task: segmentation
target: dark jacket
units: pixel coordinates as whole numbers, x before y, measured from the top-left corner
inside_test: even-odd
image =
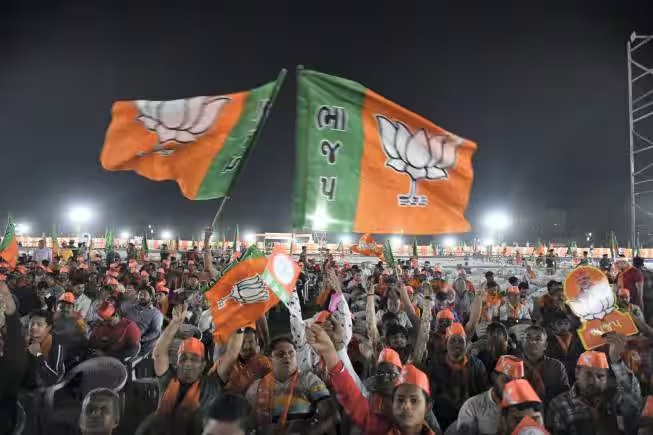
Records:
[[[37,388],[54,385],[61,380],[65,372],[65,367],[64,363],[65,359],[64,347],[59,337],[54,333],[52,336],[52,346],[47,356],[42,354],[38,356],[34,355],[28,351],[27,368],[26,376],[24,386],[29,389]]]
[[[441,427],[446,428],[457,419],[458,410],[467,399],[489,389],[488,375],[482,362],[474,356],[468,356],[468,361],[465,367],[466,373],[453,372],[445,360],[434,359],[430,361],[428,374],[431,385],[431,394],[434,403],[433,408]],[[463,385],[462,379],[467,379],[466,385]]]
[[[17,314],[10,316],[6,316],[6,328],[3,334],[3,351],[0,359],[0,435],[11,434],[16,421],[18,392],[25,373],[27,356],[24,345],[24,340],[21,334],[21,325]]]

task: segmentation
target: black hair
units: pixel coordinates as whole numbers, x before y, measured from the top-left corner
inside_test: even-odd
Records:
[[[518,278],[514,276],[512,276],[508,278],[508,282],[509,282],[511,286],[517,286],[519,282]]]
[[[233,394],[227,393],[216,398],[209,407],[205,415],[206,418],[228,423],[237,422],[244,433],[248,433],[255,428],[254,413],[252,406],[243,397]]]
[[[492,322],[487,325],[486,331],[486,335],[496,332],[498,336],[499,334],[507,339],[508,337],[508,332],[506,328],[502,323],[498,322]]]
[[[88,392],[83,401],[82,406],[83,410],[87,406],[90,401],[99,398],[105,398],[110,400],[112,404],[113,410],[113,415],[116,422],[119,422],[120,417],[121,413],[121,409],[119,396],[113,390],[106,388],[97,388]]]
[[[519,411],[524,411],[528,409],[531,409],[537,412],[543,412],[543,406],[541,402],[526,402],[517,404],[508,407],[502,408],[502,415],[505,417],[510,409],[515,409]]]
[[[633,266],[637,268],[640,268],[644,266],[644,259],[641,257],[637,256],[633,258]]]
[[[404,335],[405,338],[408,339],[408,333],[407,329],[399,324],[394,324],[389,327],[386,332],[386,337],[389,337],[400,334]]]
[[[559,292],[561,289],[562,291],[562,283],[558,281],[554,280],[550,280],[547,284],[547,290],[550,294],[552,289],[557,287]]]
[[[545,328],[541,326],[536,324],[532,324],[525,329],[524,334],[524,338],[528,332],[529,331],[535,331],[539,333],[543,336],[545,342],[548,336],[547,332]]]
[[[274,351],[277,345],[281,343],[287,343],[291,345],[295,349],[296,349],[295,345],[293,341],[289,336],[285,335],[281,335],[276,337],[271,340],[270,345],[270,352]]]
[[[37,290],[47,289],[49,287],[47,283],[44,281],[40,281],[37,285]]]
[[[486,284],[486,286],[488,289],[491,288],[499,288],[499,286],[497,282],[493,280],[488,280]]]
[[[53,314],[51,311],[38,309],[40,310],[35,310],[31,312],[30,311],[29,318],[30,320],[35,317],[40,317],[44,318],[48,326],[53,326]]]
[[[486,280],[493,279],[494,275],[494,272],[490,271],[487,271],[484,275],[486,279]]]
[[[522,290],[529,289],[529,283],[525,281],[524,282],[520,282],[518,285],[519,290]]]
[[[396,313],[390,312],[386,312],[382,315],[381,320],[382,324],[393,321],[399,322],[399,319]]]

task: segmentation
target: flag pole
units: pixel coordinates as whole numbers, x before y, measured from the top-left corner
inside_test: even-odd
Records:
[[[222,213],[224,206],[226,202],[229,198],[229,196],[224,196],[213,219],[211,226],[212,229],[215,228],[217,222],[219,218]]]
[[[272,107],[276,101],[278,94],[287,74],[287,69],[282,69],[279,73],[274,87],[269,99],[262,112],[258,127],[249,139],[253,146],[248,147],[247,151],[243,157],[243,161],[236,169],[236,174],[233,178],[231,184],[237,179],[248,153],[256,142],[268,120],[271,112]],[[225,196],[222,200],[212,222],[211,228],[214,228],[221,214],[225,204],[229,196]],[[226,192],[230,192],[232,186],[230,185]]]

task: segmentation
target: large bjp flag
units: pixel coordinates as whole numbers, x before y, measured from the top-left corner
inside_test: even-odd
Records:
[[[244,161],[256,140],[285,77],[285,70],[279,74],[278,80],[248,91],[218,96],[203,96],[167,101],[136,100],[115,102],[113,106],[111,123],[108,129],[100,159],[103,168],[111,171],[130,170],[155,181],[172,180],[176,181],[185,197],[196,200],[210,199],[228,195]]]
[[[218,279],[209,283],[209,289],[204,294],[209,304],[215,329],[214,338],[218,343],[224,343],[235,330],[253,323],[279,302],[279,299],[263,280],[262,276],[266,268],[267,260],[264,254],[252,245],[236,260],[229,265]]]
[[[427,120],[353,81],[301,68],[298,72],[299,88],[296,139],[297,154],[293,210],[293,227],[342,232],[428,234],[468,232],[470,227],[464,215],[467,206],[473,179],[472,158],[476,149],[476,144],[451,133]]]

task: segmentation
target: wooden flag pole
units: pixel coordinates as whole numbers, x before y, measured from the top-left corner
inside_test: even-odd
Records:
[[[217,222],[222,213],[224,206],[226,202],[230,197],[228,196],[224,196],[213,219],[211,226],[212,229],[215,228]]]

